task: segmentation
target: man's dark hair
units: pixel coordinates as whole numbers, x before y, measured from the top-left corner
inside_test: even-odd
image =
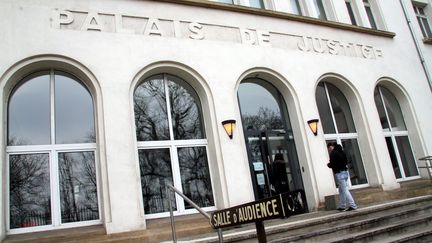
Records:
[[[330,142],[327,144],[327,148],[328,147],[332,146],[336,148],[337,144],[336,142]]]

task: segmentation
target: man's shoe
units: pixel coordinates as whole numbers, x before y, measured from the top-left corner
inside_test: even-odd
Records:
[[[356,208],[350,207],[345,210],[346,211],[352,211],[356,210]]]
[[[347,209],[343,208],[337,208],[338,211],[345,211]]]

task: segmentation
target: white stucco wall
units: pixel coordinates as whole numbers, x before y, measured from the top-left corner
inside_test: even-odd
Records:
[[[310,206],[314,208],[326,195],[335,194],[333,175],[326,165],[328,157],[321,125],[316,138],[309,130],[305,121],[319,117],[315,99],[315,89],[319,81],[326,78],[342,90],[350,103],[359,136],[359,143],[370,185],[389,189],[398,187],[393,171],[372,94],[379,79],[386,77],[402,88],[406,101],[401,105],[409,122],[407,130],[417,138],[411,140],[416,158],[432,153],[432,131],[428,123],[432,115],[431,93],[418,58],[398,1],[380,1],[387,29],[397,35],[393,38],[379,36],[275,18],[150,1],[98,0],[87,1],[51,0],[2,0],[0,4],[0,54],[0,75],[2,88],[18,80],[10,80],[10,72],[27,61],[31,62],[38,56],[59,56],[59,61],[67,59],[91,73],[97,83],[97,106],[98,150],[100,154],[100,186],[102,193],[103,220],[109,233],[146,228],[140,186],[131,90],[139,79],[139,74],[146,75],[153,66],[192,78],[203,103],[209,143],[211,169],[217,207],[222,208],[254,200],[236,92],[241,79],[253,74],[268,78],[284,95],[293,125],[300,164],[306,171],[302,174]],[[381,57],[367,59],[360,51],[354,56],[342,55],[342,48],[338,55],[300,50],[301,36],[359,44],[381,50]],[[164,34],[120,33],[120,29],[115,27],[115,15],[159,18]],[[241,28],[265,31],[261,45],[250,45],[241,40]],[[101,24],[103,31],[81,30],[88,12],[100,13]],[[231,141],[219,123],[226,119],[235,119],[240,123]],[[5,179],[5,126],[1,130],[2,192],[6,191],[8,183]],[[75,20],[69,24],[58,25],[59,11],[72,10]],[[0,231],[5,235],[5,193],[1,193]],[[185,26],[181,37],[176,37],[171,27],[174,20],[182,21]],[[190,22],[200,23],[204,39],[193,39],[200,31],[194,28],[195,33],[186,28]],[[2,96],[1,119],[5,125],[6,101]],[[334,4],[335,12],[342,11],[344,4]],[[134,25],[125,21],[122,29],[131,29]]]

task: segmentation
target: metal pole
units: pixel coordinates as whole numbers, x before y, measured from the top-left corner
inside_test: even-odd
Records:
[[[220,227],[218,230],[219,243],[223,243],[223,237],[222,230]]]
[[[166,188],[166,192],[168,195],[169,206],[170,212],[171,226],[172,230],[172,234],[173,242],[175,243],[177,242],[175,228],[175,224],[173,212],[172,205],[171,196],[170,191],[168,185]]]
[[[255,222],[257,234],[258,242],[261,243],[267,243],[266,234],[263,221],[259,221]]]

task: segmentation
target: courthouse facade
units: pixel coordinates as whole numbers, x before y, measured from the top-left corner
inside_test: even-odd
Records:
[[[429,0],[232,0],[216,1],[194,0],[2,0],[0,4],[0,44],[1,152],[0,234],[2,239],[8,235],[102,224],[108,233],[145,229],[147,220],[170,216],[165,185],[172,184],[205,210],[222,209],[280,193],[303,190],[309,211],[316,210],[325,197],[337,193],[332,171],[326,166],[328,161],[327,142],[335,141],[342,145],[348,156],[351,189],[377,187],[387,190],[399,189],[400,182],[428,177],[427,171],[419,167],[419,158],[432,154],[432,95],[431,91],[432,37],[429,21],[432,14]],[[174,198],[175,216],[196,213],[181,197]],[[229,136],[223,128],[234,121],[233,135]],[[318,121],[316,134],[309,128],[309,121]]]

